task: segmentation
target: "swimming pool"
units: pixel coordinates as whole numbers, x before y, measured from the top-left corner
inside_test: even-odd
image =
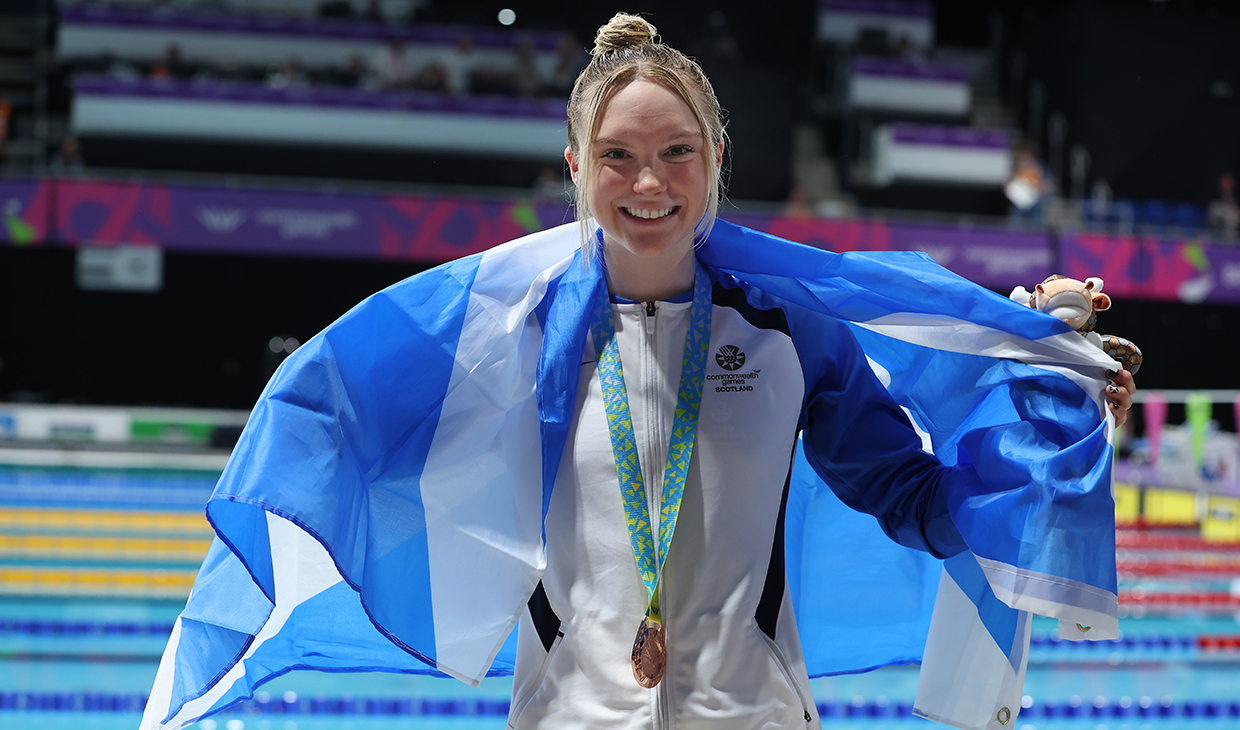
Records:
[[[177,466],[175,459],[137,468],[115,459],[108,463],[50,464],[27,458],[24,463],[0,463],[0,729],[19,730],[135,728],[173,622],[180,611],[211,534],[201,511],[219,468]],[[1125,610],[1143,615],[1121,620],[1122,641],[1075,644],[1054,640],[1055,621],[1036,621],[1023,709],[1013,726],[1024,730],[1055,728],[1149,729],[1240,727],[1240,631],[1232,603],[1222,600],[1149,603],[1154,595],[1227,597],[1240,590],[1240,570],[1212,570],[1204,575],[1125,574],[1120,589],[1131,598]],[[398,674],[293,672],[272,681],[252,700],[198,724],[204,730],[396,730],[497,730],[505,725],[512,680],[490,678],[476,691],[456,681]],[[909,715],[918,679],[915,665],[812,681],[824,726],[833,729],[931,726]],[[1204,563],[1200,544],[1187,549],[1150,551],[1149,561]]]

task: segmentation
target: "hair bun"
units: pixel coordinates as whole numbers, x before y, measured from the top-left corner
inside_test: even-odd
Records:
[[[641,17],[624,13],[617,13],[613,18],[600,28],[596,35],[594,48],[590,54],[595,56],[605,53],[631,47],[638,47],[649,44],[653,44],[657,31],[653,25]]]

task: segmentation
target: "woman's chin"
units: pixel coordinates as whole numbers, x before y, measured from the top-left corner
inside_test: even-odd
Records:
[[[672,263],[680,260],[692,250],[692,239],[691,230],[687,236],[679,231],[669,235],[658,232],[640,231],[634,232],[626,231],[622,235],[612,237],[611,248],[622,259],[654,264],[659,262]]]

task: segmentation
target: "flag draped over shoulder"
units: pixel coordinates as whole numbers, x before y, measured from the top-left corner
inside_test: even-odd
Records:
[[[249,696],[260,683],[293,669],[441,672],[475,685],[489,673],[511,673],[516,654],[510,634],[545,568],[542,524],[570,422],[589,303],[603,283],[598,261],[581,263],[579,228],[570,223],[419,274],[369,298],[288,357],[262,395],[206,509],[217,534],[160,664],[142,728],[181,727]],[[980,478],[975,493],[950,494],[952,515],[970,550],[944,562],[893,544],[872,518],[848,511],[799,455],[785,519],[787,570],[808,670],[813,676],[923,661],[916,712],[961,728],[1002,727],[1018,713],[1032,611],[1060,618],[1067,639],[1117,638],[1110,425],[1102,399],[1103,372],[1115,363],[1057,320],[979,288],[915,253],[832,254],[720,222],[697,253],[705,266],[725,271],[796,306],[849,322],[879,378],[912,419],[926,444],[945,464],[973,463]]]

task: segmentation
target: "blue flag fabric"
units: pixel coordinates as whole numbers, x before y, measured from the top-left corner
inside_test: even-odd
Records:
[[[582,263],[579,226],[570,223],[419,274],[367,299],[289,357],[264,391],[207,508],[217,536],[164,654],[142,728],[181,727],[251,695],[259,684],[293,669],[441,672],[469,683],[511,671],[516,657],[511,633],[545,566],[542,522],[569,426],[590,301],[604,284],[598,260]],[[890,542],[872,517],[849,512],[799,455],[789,498],[785,529],[788,578],[810,676],[920,661],[938,667],[917,712],[957,727],[1001,727],[1018,713],[1030,610],[1056,617],[1088,638],[1115,638],[1117,610],[1110,472],[1112,423],[1102,400],[1103,372],[1114,363],[1059,321],[975,286],[916,253],[832,254],[720,222],[698,251],[699,261],[796,305],[849,323],[881,381],[911,417],[927,448],[948,464],[970,462],[982,479],[972,492],[950,495],[952,517],[970,549],[945,564]],[[986,696],[960,690],[987,671]]]

